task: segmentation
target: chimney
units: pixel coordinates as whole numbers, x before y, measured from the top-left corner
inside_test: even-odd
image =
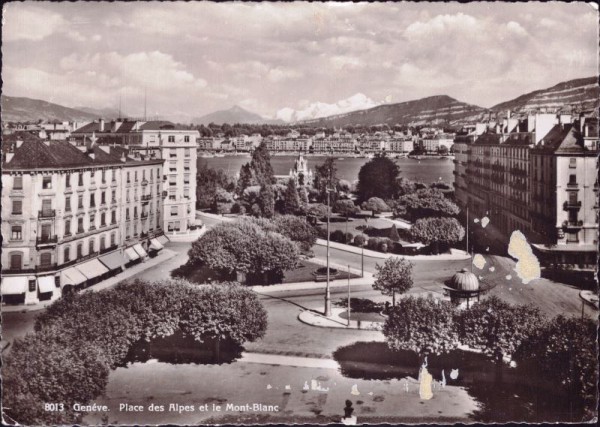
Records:
[[[104,119],[101,118],[99,121],[99,131],[102,132],[105,130],[105,123]]]
[[[122,152],[121,159],[120,157],[121,162],[126,162],[126,159],[125,152]]]
[[[16,142],[16,148],[20,148],[23,143],[23,140],[19,139]]]

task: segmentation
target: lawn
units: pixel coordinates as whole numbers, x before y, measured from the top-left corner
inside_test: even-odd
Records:
[[[196,266],[191,266],[187,264],[173,271],[172,276],[186,279],[193,283],[203,284],[212,281],[222,281],[235,280],[235,277],[220,273],[206,267]],[[316,277],[312,274],[316,269],[324,267],[323,266],[306,260],[302,260],[298,262],[296,269],[285,271],[283,278],[280,283],[293,283],[314,281]],[[335,278],[336,280],[348,278],[348,273],[341,270]],[[350,272],[350,278],[356,278],[361,277]]]

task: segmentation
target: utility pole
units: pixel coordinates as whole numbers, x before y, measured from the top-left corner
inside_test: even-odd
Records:
[[[327,282],[326,283],[325,306],[324,313],[326,317],[330,317],[331,315],[330,287],[330,224],[330,194],[328,186],[326,189],[327,195],[327,225],[326,229],[327,237],[326,263],[327,274],[326,277]]]

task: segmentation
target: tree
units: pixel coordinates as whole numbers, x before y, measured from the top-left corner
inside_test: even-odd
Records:
[[[214,196],[213,211],[220,214],[230,213],[234,202],[235,202],[233,194],[221,188],[218,188]]]
[[[253,151],[250,166],[256,181],[258,185],[275,184],[276,180],[272,166],[270,162],[270,155],[267,146],[266,141],[264,141]]]
[[[261,281],[265,284],[282,276],[283,271],[294,268],[299,256],[298,247],[288,238],[276,232],[263,230],[259,225],[250,221],[237,221],[232,223],[220,224],[207,231],[203,236],[193,243],[188,255],[191,262],[207,266],[212,269],[219,270],[232,274],[237,272],[245,274],[248,282]]]
[[[239,177],[237,183],[236,190],[238,195],[242,195],[246,189],[257,184],[253,176],[252,170],[249,163],[245,163],[240,169]]]
[[[380,198],[376,197],[372,197],[362,204],[363,209],[372,211],[372,216],[373,216],[382,212],[387,212],[391,210],[389,206],[385,202],[385,201]]]
[[[205,163],[199,163],[196,180],[197,182],[196,194],[197,198],[197,206],[200,208],[213,208],[215,203],[215,198],[219,190],[232,191],[234,185],[232,179],[222,170],[216,170],[207,166]]]
[[[319,203],[315,204],[312,204],[308,206],[307,216],[313,224],[319,219],[326,217],[329,210],[326,205]]]
[[[539,324],[534,333],[523,340],[515,355],[515,359],[530,362],[537,369],[539,374],[550,378],[558,385],[566,390],[569,400],[578,395],[584,402],[595,404],[597,397],[598,364],[597,359],[598,350],[597,335],[597,323],[589,319],[569,318],[559,315],[550,321]]]
[[[260,189],[258,197],[258,202],[261,212],[261,216],[268,218],[272,218],[274,214],[275,200],[273,189],[272,185],[268,184],[263,184]]]
[[[398,167],[394,161],[384,156],[380,156],[374,158],[362,166],[359,172],[358,177],[357,194],[359,202],[365,201],[372,197],[378,197],[384,199],[392,199],[397,193],[396,181],[400,171]]]
[[[387,258],[382,266],[376,263],[376,268],[375,281],[372,286],[376,290],[381,291],[383,295],[392,296],[393,306],[396,306],[396,293],[402,294],[408,291],[413,285],[412,270],[413,266],[411,262],[402,258]]]
[[[395,215],[405,217],[412,221],[426,217],[451,217],[457,215],[460,211],[457,205],[446,197],[439,189],[428,188],[418,190],[415,192],[401,196],[397,200],[394,204],[394,211]]]
[[[440,248],[445,249],[450,245],[461,241],[465,235],[465,231],[456,218],[423,218],[417,220],[410,229],[410,233],[413,239],[421,242],[425,244],[433,244],[434,253],[439,253]]]
[[[56,332],[51,334],[31,334],[22,339],[15,340],[10,352],[3,356],[3,409],[8,416],[23,425],[55,425],[81,423],[83,414],[73,411],[73,405],[77,403],[85,405],[104,392],[108,381],[109,369],[101,350],[96,346],[85,341],[78,342],[60,339],[60,333]],[[63,410],[47,411],[44,404],[52,402],[61,404]]]
[[[309,253],[312,247],[316,242],[317,236],[317,232],[314,227],[309,224],[305,218],[290,215],[276,216],[274,222],[277,232],[297,243],[301,251],[305,253]]]
[[[503,357],[512,358],[519,347],[534,333],[537,326],[542,323],[543,318],[538,309],[530,305],[513,306],[501,300],[495,296],[491,296],[460,313],[458,320],[459,333],[462,343],[469,346],[480,350],[494,360],[497,365],[497,379],[500,380],[502,376],[502,363]]]
[[[296,214],[300,209],[300,199],[296,185],[295,180],[289,178],[286,189],[283,196],[283,210],[282,208],[284,214]]]
[[[359,207],[356,206],[352,200],[339,200],[334,203],[332,211],[339,214],[347,219],[352,216],[358,214],[360,211]]]
[[[316,166],[314,178],[314,187],[319,193],[319,200],[324,203],[327,199],[327,189],[334,191],[331,195],[331,203],[335,202],[337,193],[335,193],[339,180],[337,177],[337,170],[334,157],[328,156],[325,160],[323,164]]]
[[[459,340],[455,325],[455,308],[450,302],[431,298],[423,298],[407,297],[399,301],[398,305],[390,310],[388,317],[383,327],[383,333],[390,348],[397,350],[406,350],[413,351],[422,357],[432,354],[442,354],[458,348]]]

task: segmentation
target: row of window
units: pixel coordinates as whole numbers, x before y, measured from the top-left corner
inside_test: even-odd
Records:
[[[15,176],[13,179],[13,190],[23,190],[23,176]],[[52,176],[44,176],[42,179],[42,189],[52,189]],[[66,188],[71,188],[71,174],[65,174],[65,184]],[[78,179],[78,186],[80,187],[84,185],[84,181],[83,179],[84,175],[82,171],[81,173],[77,173]],[[101,170],[101,182],[106,184],[106,170]],[[95,179],[96,171],[90,171],[91,182],[94,183]],[[112,183],[116,181],[116,171],[113,171],[111,179]],[[138,183],[138,171],[134,171],[134,181]],[[146,171],[145,168],[142,172],[142,180],[146,180]],[[130,183],[131,179],[129,170],[127,173],[127,183]],[[160,177],[160,168],[156,168],[156,177]],[[149,177],[153,180],[153,169],[150,169]],[[189,155],[185,156],[189,158]]]

